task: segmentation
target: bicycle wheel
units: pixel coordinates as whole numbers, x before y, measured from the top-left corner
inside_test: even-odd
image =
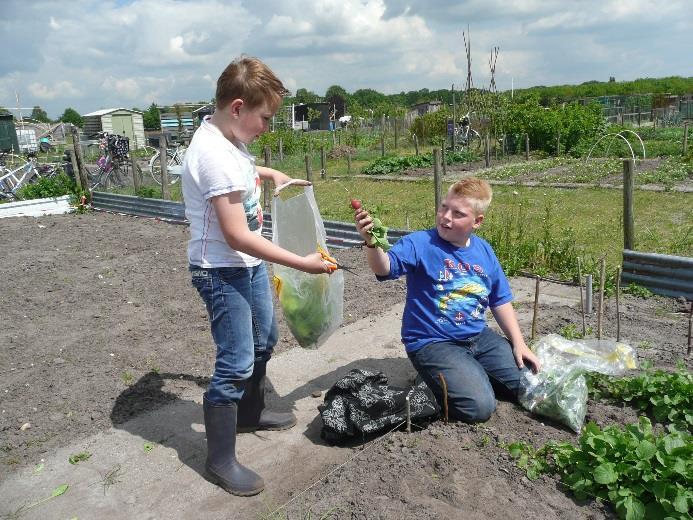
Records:
[[[161,185],[161,172],[160,153],[156,153],[151,159],[149,163],[149,171],[152,177],[157,184]],[[167,171],[170,171],[171,168],[175,166],[180,166],[182,163],[179,155],[174,152],[169,150],[167,153]],[[169,175],[169,184],[172,185],[177,183],[180,178],[180,175]]]
[[[105,187],[105,181],[107,177],[107,173],[100,167],[95,170],[90,170],[85,168],[90,187],[90,191],[94,191],[99,186]]]

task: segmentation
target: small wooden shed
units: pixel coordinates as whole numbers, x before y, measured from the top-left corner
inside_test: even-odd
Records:
[[[124,108],[112,108],[99,110],[82,116],[84,121],[83,132],[88,138],[95,139],[98,132],[104,131],[113,134],[124,135],[128,137],[130,141],[130,149],[142,148],[145,144],[145,137],[143,121],[143,116],[141,112]]]

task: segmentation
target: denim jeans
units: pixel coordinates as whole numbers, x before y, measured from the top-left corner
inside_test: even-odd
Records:
[[[266,266],[262,263],[254,267],[201,268],[193,265],[189,267],[192,278],[192,283],[205,303],[209,317],[212,335],[217,349],[214,371],[207,392],[207,399],[213,403],[222,404],[239,401],[242,396],[246,381],[252,374],[255,361],[269,361],[278,339],[278,330],[272,302],[272,294]]]
[[[466,340],[431,343],[414,352],[409,353],[409,358],[417,371],[434,393],[442,409],[443,401],[443,389],[439,374],[443,375],[447,388],[448,415],[450,419],[461,420],[467,422],[479,422],[487,420],[496,408],[495,390],[516,401],[522,371],[517,367],[509,340],[487,327],[480,333]]]

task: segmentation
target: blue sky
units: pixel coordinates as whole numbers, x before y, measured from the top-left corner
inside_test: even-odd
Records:
[[[83,114],[103,108],[138,107],[212,99],[217,76],[233,58],[243,53],[259,57],[268,63],[291,91],[302,87],[322,95],[330,85],[340,85],[349,92],[368,87],[384,93],[463,86],[466,78],[466,58],[462,33],[470,28],[473,83],[478,87],[489,86],[489,63],[492,47],[499,47],[495,78],[499,91],[538,85],[574,84],[592,80],[632,80],[640,77],[693,76],[693,8],[688,0],[583,0],[579,1],[527,0],[408,1],[404,0],[69,0],[0,0],[0,39],[3,53],[0,62],[0,105],[9,108],[41,106],[55,119],[69,106]]]

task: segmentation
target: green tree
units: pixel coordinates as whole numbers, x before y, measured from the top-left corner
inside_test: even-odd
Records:
[[[320,98],[315,93],[308,90],[304,88],[300,88],[296,90],[295,101],[297,104],[306,103],[311,103],[315,102]]]
[[[327,90],[325,94],[325,98],[330,98],[336,96],[340,97],[345,101],[349,98],[349,94],[347,92],[343,87],[336,85],[331,85]]]
[[[45,110],[44,110],[39,106],[34,106],[31,113],[31,119],[37,121],[46,123],[50,122],[50,120]]]
[[[83,125],[83,119],[77,111],[72,108],[67,107],[59,120],[66,123],[70,123],[77,126],[81,128]]]
[[[160,111],[158,107],[155,103],[152,103],[148,109],[143,113],[143,124],[145,129],[150,130],[161,130],[160,115]]]

